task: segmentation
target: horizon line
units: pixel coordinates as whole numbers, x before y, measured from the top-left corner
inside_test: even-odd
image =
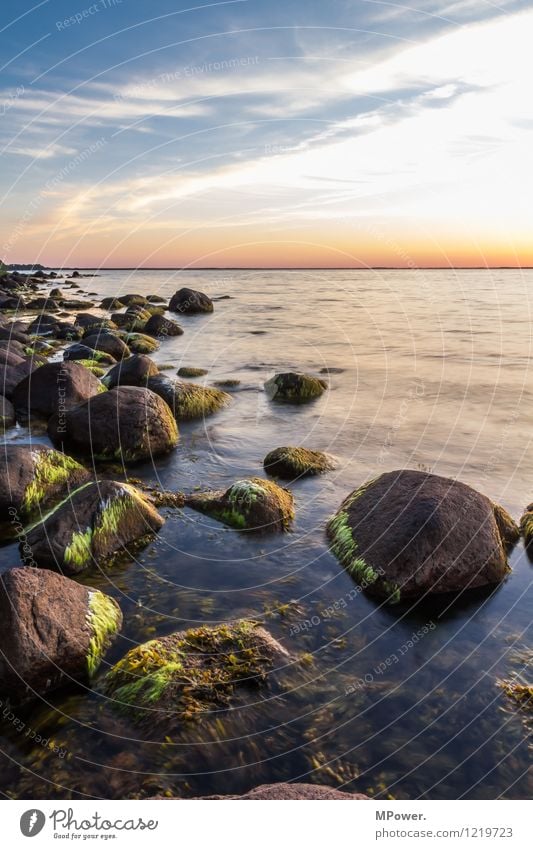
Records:
[[[6,266],[10,269],[21,268],[40,268],[48,271],[52,270],[69,271],[79,270],[84,271],[93,270],[110,271],[246,271],[362,271],[382,271],[386,270],[407,271],[446,270],[448,271],[463,270],[532,270],[533,266],[510,265],[492,266],[417,266],[413,267],[401,266],[266,266],[207,266],[203,267],[185,266],[99,266],[95,265],[85,266],[80,265],[72,266],[48,266],[37,263],[10,263]]]

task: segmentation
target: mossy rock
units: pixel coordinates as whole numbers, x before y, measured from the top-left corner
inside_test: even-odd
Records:
[[[277,374],[265,383],[265,389],[269,398],[272,400],[297,404],[309,402],[321,396],[328,387],[327,382],[323,379],[302,373],[290,372]]]
[[[94,334],[85,334],[83,340],[83,345],[95,350],[106,354],[114,358],[115,362],[125,358],[130,355],[130,350],[128,346],[117,334],[106,332],[99,332]]]
[[[40,567],[59,571],[68,576],[76,575],[93,566],[101,566],[113,556],[145,542],[163,526],[164,522],[152,503],[139,490],[128,484],[105,480],[86,484],[76,491],[40,523],[34,526],[27,534],[26,540],[21,545],[21,557]]]
[[[159,396],[145,388],[125,386],[120,386],[109,391],[104,391],[89,402],[66,412],[63,417],[54,416],[48,423],[48,434],[54,445],[83,456],[89,453],[94,460],[109,461],[113,460],[126,463],[148,460],[172,450],[178,442],[178,431],[176,422],[169,407]]]
[[[182,421],[200,418],[214,414],[229,404],[231,400],[230,395],[216,388],[206,387],[193,383],[169,379],[165,376],[159,375],[148,378],[147,387],[164,399],[171,409],[177,421]]]
[[[177,371],[178,376],[182,377],[191,378],[203,376],[207,374],[208,370],[203,368],[182,366]]]
[[[237,388],[241,383],[241,379],[231,378],[215,380],[213,384],[215,386],[224,389],[230,389]]]
[[[264,467],[266,472],[274,476],[289,480],[301,477],[320,474],[335,468],[334,459],[322,452],[316,451],[301,447],[286,446],[274,449],[264,458]]]
[[[140,294],[135,293],[133,294],[124,294],[119,296],[121,302],[126,306],[144,306],[148,302],[146,297]]]
[[[72,458],[54,449],[35,444],[27,445],[12,443],[3,444],[0,454],[0,526],[3,537],[12,537],[20,533],[20,526],[45,513],[54,505],[67,496],[69,492],[90,480],[90,472]]]
[[[101,378],[105,375],[106,369],[102,366],[98,360],[92,359],[79,359],[81,360],[76,360],[76,362],[89,370],[95,377]]]
[[[268,480],[256,477],[235,482],[227,491],[211,491],[189,495],[186,499],[186,505],[210,516],[236,529],[264,533],[275,531],[285,531],[289,529],[294,519],[294,503],[292,495],[289,491]]]
[[[107,297],[102,300],[100,304],[100,308],[107,311],[116,310],[122,309],[125,305],[118,298],[114,297]]]
[[[110,389],[120,385],[125,386],[142,386],[146,385],[148,379],[153,376],[158,375],[159,371],[155,362],[145,355],[133,355],[118,363],[109,371],[103,381],[104,385]]]
[[[152,337],[141,333],[126,333],[123,337],[125,342],[133,353],[142,354],[149,354],[155,352],[160,346],[158,341]]]
[[[253,621],[242,620],[212,627],[193,628],[142,644],[129,651],[105,676],[104,691],[113,701],[116,709],[128,715],[137,724],[176,726],[188,721],[198,720],[211,712],[245,703],[248,697],[256,698],[257,687],[266,685],[272,666],[288,658],[288,653],[266,630]]]
[[[520,520],[520,531],[524,539],[525,546],[529,547],[533,541],[533,504],[529,504]]]
[[[206,294],[199,291],[184,287],[175,293],[172,297],[169,303],[169,311],[185,314],[209,313],[213,312],[214,306],[212,301]]]
[[[403,470],[384,474],[364,484],[349,495],[327,526],[333,552],[358,583],[370,594],[395,602],[434,593],[456,592],[500,583],[510,571],[506,551],[509,543],[510,527],[502,534],[500,527],[503,513],[490,500],[461,482],[417,471]]]
[[[12,701],[21,703],[37,698],[46,698],[48,692],[76,681],[85,684],[93,677],[114,635],[120,630],[122,619],[120,608],[114,600],[100,591],[79,584],[63,576],[35,568],[14,568],[3,574],[0,580],[0,692]]]
[[[533,715],[533,685],[529,684],[523,684],[518,681],[501,681],[500,686],[508,698],[509,698],[521,709]]]
[[[67,348],[64,352],[63,356],[65,360],[76,361],[92,360],[98,362],[99,366],[114,365],[116,362],[115,357],[110,354],[100,350],[95,349],[82,343],[75,343]]]

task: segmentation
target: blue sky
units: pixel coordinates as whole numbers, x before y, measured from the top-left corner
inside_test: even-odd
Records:
[[[468,264],[529,262],[531,162],[533,119],[530,93],[533,16],[531,3],[430,0],[409,5],[363,0],[260,2],[253,0],[206,4],[129,0],[49,0],[37,3],[3,0],[0,15],[2,42],[0,93],[2,168],[0,190],[2,197],[0,252],[8,261],[108,265],[247,265]]]

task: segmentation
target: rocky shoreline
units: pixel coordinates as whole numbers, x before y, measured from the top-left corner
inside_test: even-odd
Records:
[[[70,683],[83,683],[110,697],[118,714],[128,714],[139,727],[155,718],[169,734],[178,723],[201,721],[202,712],[246,703],[248,693],[266,687],[278,664],[301,664],[300,656],[289,652],[258,622],[243,620],[197,627],[152,640],[133,648],[101,677],[96,674],[124,618],[117,603],[103,592],[77,582],[76,577],[111,562],[124,551],[141,550],[166,522],[159,510],[164,504],[199,511],[245,534],[283,534],[289,532],[299,503],[291,486],[305,476],[328,474],[336,460],[321,451],[294,446],[265,446],[265,478],[251,477],[234,481],[229,488],[184,493],[155,491],[144,484],[112,479],[108,465],[118,462],[124,468],[171,453],[178,443],[180,422],[202,420],[231,405],[232,397],[224,388],[190,382],[202,370],[181,368],[172,379],[149,356],[170,338],[187,332],[187,315],[212,314],[215,300],[201,292],[182,287],[170,300],[133,293],[94,302],[83,293],[79,271],[66,278],[54,272],[25,274],[4,269],[0,276],[0,415],[5,438],[0,459],[0,522],[3,541],[19,541],[20,562],[0,578],[0,695],[8,704],[24,705]],[[499,506],[463,483],[423,472],[400,469],[357,484],[324,529],[336,557],[362,591],[391,605],[437,593],[459,593],[500,583],[511,574],[507,555],[522,533],[527,544],[532,536],[530,507],[518,524]],[[285,371],[274,375],[264,385],[270,404],[312,404],[330,389],[326,377]],[[279,784],[276,790],[256,790],[241,798],[316,798],[309,789],[299,796],[293,784]],[[8,439],[17,422],[28,428],[30,436],[47,434],[54,448]],[[519,699],[510,682],[502,682],[509,699]],[[525,702],[533,700],[533,687],[526,685]],[[339,794],[346,798],[367,798],[358,794]]]

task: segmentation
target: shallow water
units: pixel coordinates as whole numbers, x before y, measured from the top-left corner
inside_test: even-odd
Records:
[[[533,271],[496,271],[345,271],[103,272],[101,277],[79,281],[83,289],[103,296],[131,292],[169,296],[183,285],[230,298],[217,301],[212,316],[180,317],[185,335],[164,341],[154,358],[158,363],[208,368],[205,383],[232,377],[242,380],[228,409],[208,419],[180,426],[181,440],[173,454],[131,470],[131,474],[171,489],[222,488],[242,476],[262,475],[262,458],[276,445],[295,444],[328,451],[338,459],[338,468],[324,476],[294,483],[297,517],[292,534],[257,539],[228,529],[192,511],[165,511],[167,522],[157,539],[138,556],[82,578],[116,597],[124,612],[125,626],[102,666],[101,674],[134,643],[192,625],[248,616],[264,621],[294,658],[276,673],[272,690],[258,691],[246,707],[210,715],[164,739],[154,730],[151,739],[116,714],[96,690],[55,693],[47,703],[19,717],[26,729],[7,719],[2,722],[4,761],[0,790],[21,798],[84,795],[115,797],[171,792],[180,795],[242,792],[259,783],[298,778],[394,798],[523,798],[531,796],[529,728],[507,702],[496,683],[524,667],[523,649],[531,644],[531,565],[520,543],[511,556],[513,572],[500,588],[414,606],[385,607],[359,593],[329,551],[324,534],[325,521],[350,491],[382,471],[408,467],[459,478],[505,506],[516,519],[533,498],[530,466]],[[276,371],[296,369],[315,373],[325,368],[343,370],[329,375],[330,391],[311,405],[293,407],[270,403],[263,390],[264,381]],[[54,754],[32,740],[27,728],[53,740],[62,751]],[[15,545],[0,549],[1,569],[19,562]],[[12,438],[27,438],[21,429]]]

